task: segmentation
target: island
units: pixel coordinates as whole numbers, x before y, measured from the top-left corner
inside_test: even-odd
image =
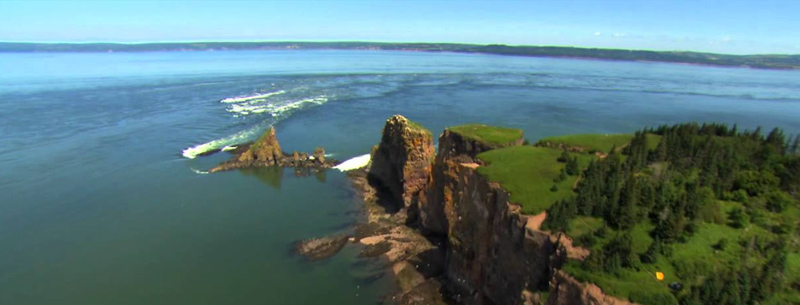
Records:
[[[393,43],[371,42],[256,42],[210,42],[124,43],[46,43],[0,42],[0,53],[5,52],[144,52],[254,50],[378,50],[469,53],[520,56],[599,59],[604,60],[661,62],[695,64],[732,67],[743,67],[763,69],[800,69],[800,54],[774,54],[740,55],[679,51],[665,51],[585,48],[565,46],[514,46],[499,44],[486,45],[446,43]]]

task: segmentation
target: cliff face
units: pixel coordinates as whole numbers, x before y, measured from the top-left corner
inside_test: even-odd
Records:
[[[430,132],[398,114],[388,119],[383,130],[381,142],[372,151],[372,163],[369,170],[369,175],[372,180],[379,184],[379,187],[386,189],[398,205],[397,209],[408,208],[415,204],[421,192],[428,184],[434,157],[434,152],[432,136]]]
[[[546,304],[551,305],[571,305],[575,304],[582,305],[635,305],[633,303],[605,295],[598,286],[591,284],[581,283],[564,272],[559,270],[554,276],[550,284],[550,294]]]
[[[420,230],[443,237],[446,242],[443,268],[440,280],[444,291],[460,304],[537,304],[543,301],[535,291],[551,290],[548,304],[556,305],[567,304],[629,304],[603,294],[597,286],[581,284],[558,269],[567,258],[581,259],[588,254],[585,250],[571,247],[569,238],[538,230],[546,214],[528,216],[521,213],[519,206],[509,202],[510,194],[499,185],[477,172],[482,163],[475,156],[490,149],[523,144],[523,137],[506,143],[488,144],[446,129],[439,139],[439,150],[432,165],[432,146],[430,134],[417,131],[404,117],[396,116],[388,120],[383,132],[382,142],[374,149],[369,175],[381,182],[383,191],[389,191],[397,202],[408,210],[415,209],[418,213]]]
[[[440,136],[439,149],[432,175],[432,182],[427,191],[428,196],[420,203],[420,214],[424,228],[447,236],[447,249],[445,267],[446,285],[457,301],[467,304],[520,304],[525,290],[540,290],[547,287],[551,265],[556,258],[556,245],[547,234],[526,229],[527,217],[519,212],[518,206],[509,203],[509,193],[477,172],[476,168],[480,166],[475,158],[478,154],[495,148],[522,144],[523,138],[504,144],[492,145],[470,139],[447,130]]]
[[[439,150],[437,154],[431,175],[431,182],[420,202],[420,214],[423,228],[439,234],[448,234],[450,226],[448,218],[445,214],[446,207],[451,206],[454,192],[459,182],[460,174],[458,170],[461,164],[473,164],[473,168],[479,165],[474,163],[476,156],[483,152],[502,147],[520,145],[525,141],[522,135],[517,139],[508,143],[500,144],[489,144],[471,139],[446,129],[439,138]]]

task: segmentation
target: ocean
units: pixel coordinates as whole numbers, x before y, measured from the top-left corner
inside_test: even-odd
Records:
[[[520,57],[473,54],[332,50],[328,51],[240,51],[124,53],[0,53],[0,304],[375,304],[392,291],[393,283],[380,260],[358,258],[359,248],[352,246],[328,260],[309,263],[292,253],[294,241],[346,231],[358,220],[360,207],[344,174],[334,169],[318,176],[296,177],[291,169],[266,169],[204,174],[207,169],[229,157],[224,152],[202,157],[203,152],[232,147],[257,137],[273,125],[284,151],[311,151],[321,145],[332,158],[344,160],[368,153],[377,142],[385,119],[399,113],[424,125],[438,135],[444,127],[464,123],[485,123],[521,128],[531,142],[543,137],[572,133],[629,133],[647,126],[691,121],[736,124],[741,129],[781,127],[788,134],[800,134],[800,71],[777,71],[656,63]]]

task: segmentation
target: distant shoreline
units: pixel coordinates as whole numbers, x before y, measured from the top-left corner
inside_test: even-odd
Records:
[[[115,52],[165,52],[188,51],[225,51],[248,50],[353,50],[439,52],[534,57],[544,57],[609,60],[620,61],[661,62],[714,66],[782,70],[800,70],[800,54],[792,55],[773,54],[753,55],[737,55],[693,52],[608,49],[547,46],[523,46],[440,43],[389,43],[367,42],[192,42],[170,43],[138,43],[134,44],[118,43],[32,43],[0,42],[0,53],[92,53]]]

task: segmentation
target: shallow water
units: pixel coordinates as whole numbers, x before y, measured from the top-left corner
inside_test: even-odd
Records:
[[[319,304],[373,304],[392,287],[387,276],[373,282],[379,264],[357,258],[358,248],[349,248],[328,261],[308,263],[290,253],[295,240],[348,230],[358,209],[342,172],[330,171],[323,177],[296,177],[290,169],[198,174],[227,157],[225,153],[189,159],[186,153],[227,146],[251,139],[274,123],[284,150],[312,151],[318,145],[341,160],[365,154],[379,140],[384,119],[399,112],[439,133],[445,126],[473,122],[521,127],[529,140],[566,133],[628,133],[644,126],[690,121],[712,121],[738,124],[741,128],[782,127],[789,133],[800,133],[800,72],[773,71],[649,63],[511,57],[466,54],[352,51],[241,51],[105,54],[0,54],[0,188],[0,304]]]

